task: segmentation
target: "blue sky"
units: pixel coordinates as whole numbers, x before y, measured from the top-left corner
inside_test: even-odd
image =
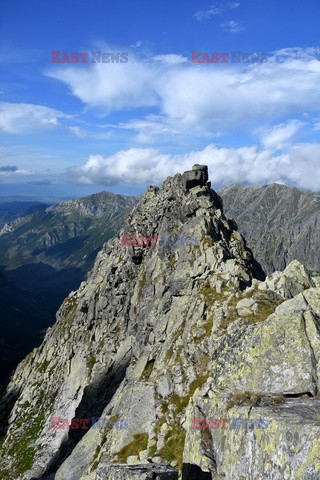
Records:
[[[84,195],[105,189],[115,192],[131,194],[143,193],[147,184],[159,184],[168,176],[191,168],[194,163],[207,163],[214,188],[241,182],[255,185],[277,182],[315,190],[320,189],[320,33],[319,24],[320,4],[318,0],[265,1],[259,0],[219,1],[161,1],[59,0],[35,1],[14,0],[0,4],[0,195],[15,193]],[[229,52],[228,63],[191,63],[191,51],[204,53]],[[88,63],[52,63],[52,50],[67,54],[88,52]],[[92,63],[92,51],[106,53],[127,53],[127,63]],[[231,63],[232,51],[255,54],[258,59],[267,54],[266,62]]]

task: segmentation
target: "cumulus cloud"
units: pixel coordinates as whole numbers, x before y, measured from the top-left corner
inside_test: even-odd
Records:
[[[116,111],[136,108],[157,106],[158,102],[157,91],[154,84],[157,82],[157,75],[159,71],[168,68],[159,62],[153,62],[153,68],[146,62],[137,60],[132,53],[130,55],[129,62],[108,64],[104,63],[97,63],[80,70],[78,67],[63,65],[64,68],[52,68],[46,73],[52,77],[62,81],[69,86],[73,94],[85,104],[103,109],[105,113],[110,113]],[[110,50],[109,47],[101,49],[104,51]]]
[[[58,127],[60,118],[68,118],[69,116],[57,110],[49,108],[45,106],[31,104],[19,103],[0,102],[0,132],[12,134],[28,132],[35,130]]]
[[[145,137],[146,125],[152,130],[157,129],[164,136],[169,135],[202,136],[215,135],[219,132],[227,133],[229,128],[250,125],[254,122],[266,122],[288,115],[320,110],[320,92],[318,86],[320,82],[320,49],[315,47],[310,49],[291,49],[281,50],[271,55],[266,63],[242,64],[229,63],[225,64],[192,64],[184,61],[184,57],[172,54],[143,60],[131,56],[128,64],[93,64],[82,70],[77,66],[58,65],[47,74],[66,84],[75,96],[88,107],[99,109],[104,114],[148,107],[152,107],[154,118],[140,118],[141,129],[137,131],[137,123],[131,121],[117,126],[127,129],[131,125],[138,136]]]
[[[134,184],[143,184],[151,181],[152,178],[155,183],[158,183],[164,179],[174,167],[170,165],[171,157],[151,148],[130,148],[130,149],[118,152],[108,157],[101,155],[91,155],[85,165],[81,167],[70,167],[69,173],[75,181],[84,184],[100,184],[111,185],[119,183]],[[179,171],[177,166],[176,173]]]
[[[97,155],[91,155],[88,160],[83,166],[69,168],[69,174],[74,182],[85,184],[102,184],[106,185],[125,184],[159,184],[168,176],[190,169],[194,163],[208,164],[211,179],[214,185],[224,186],[235,183],[264,184],[275,182],[294,185],[301,188],[320,189],[320,144],[305,144],[292,147],[284,153],[277,154],[271,149],[261,149],[257,146],[234,148],[219,147],[211,144],[202,150],[181,155],[165,154],[156,149],[148,148],[130,148],[109,156]]]
[[[266,148],[281,149],[286,148],[291,145],[296,135],[301,128],[306,123],[296,120],[290,120],[288,122],[276,125],[270,128],[264,130],[261,136],[262,143]]]
[[[207,20],[216,15],[219,15],[225,11],[232,9],[238,8],[241,4],[238,2],[232,2],[224,3],[221,2],[210,5],[207,9],[198,10],[194,15],[194,16],[198,21]]]
[[[224,31],[232,33],[236,33],[241,31],[245,29],[244,28],[243,25],[236,21],[232,20],[230,21],[225,23],[221,23],[220,26]]]

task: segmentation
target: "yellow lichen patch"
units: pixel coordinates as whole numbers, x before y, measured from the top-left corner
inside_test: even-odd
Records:
[[[277,422],[270,422],[267,430],[263,430],[255,429],[255,435],[257,439],[257,443],[259,444],[261,451],[265,452],[270,457],[275,454],[278,450],[279,443],[278,440],[279,432],[279,428]]]
[[[315,472],[319,472],[320,470],[320,439],[319,439],[314,442],[314,443],[312,448],[310,452],[308,453],[307,458],[305,463],[299,467],[295,474],[295,478],[301,480],[305,479],[304,473],[307,467],[313,466],[315,470]]]

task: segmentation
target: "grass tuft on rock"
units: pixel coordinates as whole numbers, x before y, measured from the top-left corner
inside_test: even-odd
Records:
[[[133,437],[133,441],[124,447],[117,453],[119,463],[127,463],[127,460],[129,456],[138,456],[140,452],[145,450],[147,449],[149,437],[147,433],[138,433],[140,434],[135,434]]]
[[[276,395],[270,396],[260,395],[256,393],[247,391],[245,392],[240,392],[233,394],[227,402],[226,409],[229,410],[235,406],[269,406],[281,404],[284,402],[284,395]]]
[[[183,453],[186,433],[184,429],[179,425],[175,425],[174,428],[167,433],[164,440],[165,442],[164,446],[159,450],[158,454],[170,463],[176,461],[180,470],[182,470],[183,462]]]

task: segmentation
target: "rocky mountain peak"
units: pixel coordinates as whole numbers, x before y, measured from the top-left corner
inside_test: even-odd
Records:
[[[293,262],[285,271],[266,278],[233,221],[225,219],[220,198],[209,186],[207,166],[195,165],[192,170],[167,178],[161,187],[150,187],[130,213],[119,236],[108,241],[99,253],[88,280],[66,298],[58,312],[56,324],[48,330],[41,346],[26,357],[16,370],[3,401],[5,433],[0,447],[5,480],[53,479],[57,480],[132,479],[215,479],[261,478],[268,469],[273,480],[294,479],[298,467],[301,474],[317,475],[317,440],[320,436],[315,414],[319,405],[320,337],[319,283],[299,262]],[[194,418],[224,419],[224,425],[228,425],[230,416],[246,419],[270,420],[270,430],[259,430],[255,436],[250,429],[241,429],[238,442],[227,428],[216,430],[192,428]],[[73,419],[90,419],[99,417],[114,421],[110,427],[67,428]],[[303,427],[298,436],[291,434],[290,446],[279,442],[294,429],[287,421],[288,415],[294,423],[307,417],[308,427]],[[292,449],[302,451],[298,464],[291,465]],[[115,428],[113,423],[119,420],[123,428]],[[252,451],[258,452],[255,458],[250,457]],[[53,417],[57,427],[52,429]]]
[[[160,188],[150,186],[129,215],[120,235],[127,234],[140,238],[145,235],[156,236],[160,238],[164,235],[175,236],[186,238],[192,236],[196,238],[198,250],[201,252],[213,246],[215,251],[206,252],[209,256],[214,255],[216,259],[221,257],[220,266],[227,260],[243,267],[239,269],[239,274],[245,284],[250,283],[252,276],[263,280],[265,276],[261,268],[254,259],[243,238],[237,231],[236,223],[231,220],[227,221],[223,214],[221,198],[209,187],[207,166],[201,165],[194,165],[191,170],[166,179]],[[191,261],[197,249],[173,248],[160,248],[156,250],[136,247],[128,251],[138,263],[143,257],[154,253],[162,259],[174,259],[183,262],[189,257]],[[111,243],[114,249],[117,240]],[[207,260],[202,266],[206,267]]]

